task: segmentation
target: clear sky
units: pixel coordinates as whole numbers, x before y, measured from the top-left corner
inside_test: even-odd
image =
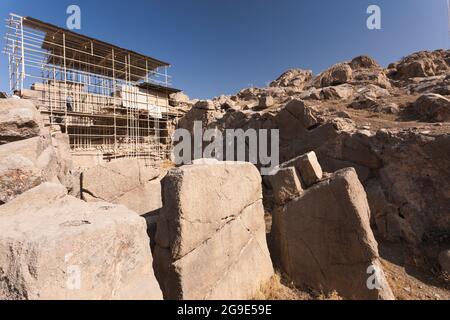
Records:
[[[173,85],[183,90],[193,98],[208,98],[223,94],[232,94],[250,85],[263,86],[287,69],[293,67],[311,69],[316,73],[335,63],[363,54],[371,55],[383,66],[415,51],[448,48],[449,44],[447,1],[443,0],[269,0],[111,0],[0,0],[0,17],[6,18],[9,12],[30,16],[64,27],[67,19],[66,8],[71,4],[80,5],[82,13],[82,28],[78,32],[170,62],[172,66],[170,73],[173,77]],[[382,30],[368,30],[366,26],[366,9],[371,4],[380,5],[382,12]],[[7,91],[7,60],[5,54],[0,55],[0,91]],[[2,25],[2,35],[6,31]]]

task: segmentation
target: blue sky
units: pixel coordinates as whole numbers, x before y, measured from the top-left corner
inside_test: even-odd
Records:
[[[95,0],[0,0],[0,17],[6,18],[9,12],[30,16],[64,27],[67,19],[66,9],[69,4],[78,4],[82,11],[82,29],[78,32],[170,62],[172,66],[170,73],[173,77],[173,85],[183,90],[193,98],[208,98],[223,94],[232,94],[249,85],[263,86],[287,69],[293,67],[311,69],[316,73],[335,63],[363,54],[371,55],[381,64],[385,65],[415,51],[448,48],[449,44],[447,8],[446,0],[348,0],[344,1],[320,0],[309,1],[295,0],[163,0],[119,0],[107,1]],[[367,30],[366,25],[366,9],[371,4],[380,5],[382,12],[382,30]],[[6,55],[0,54],[0,91],[8,91]],[[2,26],[2,35],[6,29]]]

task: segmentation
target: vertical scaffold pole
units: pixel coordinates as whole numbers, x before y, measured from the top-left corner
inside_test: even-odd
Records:
[[[67,110],[67,102],[66,104],[67,98],[67,75],[66,56],[66,43],[65,34],[64,31],[62,35],[63,37],[63,51],[64,71],[64,97],[62,102],[64,107],[65,113],[64,121],[65,121],[65,132],[67,135],[68,131],[68,127]]]
[[[117,100],[115,94],[116,96],[116,87],[115,68],[115,52],[113,47],[112,49],[112,59],[113,79],[113,110],[114,116],[113,114],[114,120],[114,157],[118,156],[117,155],[117,129],[116,110],[116,106]]]
[[[20,17],[21,36],[21,62],[22,66],[21,77],[20,89],[23,90],[24,86],[25,72],[25,57],[24,38],[23,21],[23,17]]]

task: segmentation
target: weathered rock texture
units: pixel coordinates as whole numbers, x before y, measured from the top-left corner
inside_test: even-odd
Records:
[[[44,128],[41,116],[31,101],[20,99],[0,99],[0,204],[8,202],[24,192],[44,182],[60,182],[69,190],[73,189],[73,178],[71,174],[72,166],[72,159],[69,144],[69,137],[48,127]]]
[[[303,191],[301,183],[301,179],[295,167],[289,167],[285,168],[282,168],[268,178],[272,186],[274,198],[277,204],[282,204],[299,196]]]
[[[426,121],[430,121],[441,122],[450,121],[450,99],[438,94],[433,93],[429,93],[421,96],[417,100],[414,105],[415,111],[422,119]]]
[[[328,178],[308,189],[299,197],[277,208],[273,214],[272,236],[275,259],[282,269],[296,285],[302,286],[306,285],[320,291],[327,293],[335,290],[342,296],[349,299],[392,299],[393,295],[382,272],[376,241],[370,228],[370,212],[365,192],[359,181],[354,169],[343,169],[333,174]],[[381,271],[378,275],[380,284],[384,284],[383,288],[370,290],[367,286],[368,275],[367,270],[370,265],[376,265]]]
[[[37,110],[31,101],[12,99],[0,99],[0,144],[3,144],[20,140],[31,138],[39,135],[43,126],[42,118]]]
[[[288,168],[289,167],[293,167],[301,174],[301,179],[307,187],[308,187],[316,183],[322,179],[323,173],[322,169],[317,159],[315,152],[309,152],[282,164],[282,167]]]
[[[143,162],[136,159],[123,159],[110,162],[103,165],[99,165],[88,169],[81,174],[81,181],[82,199],[88,202],[104,201],[127,206],[130,209],[140,214],[145,214],[158,209],[162,206],[160,179],[160,172],[155,168],[148,166]]]
[[[24,193],[12,201],[0,207],[0,299],[32,299],[162,299],[162,294],[152,270],[152,260],[145,220],[123,206],[119,206],[106,203],[87,203],[67,195],[67,191],[62,185],[45,183]]]
[[[226,129],[279,129],[280,141],[280,162],[284,162],[310,151],[314,151],[325,172],[333,172],[342,168],[353,167],[369,193],[369,203],[374,212],[372,223],[375,232],[380,239],[417,245],[444,232],[448,232],[450,225],[448,210],[450,206],[450,161],[449,150],[450,132],[449,121],[445,119],[450,90],[450,67],[449,51],[438,50],[413,54],[383,70],[371,57],[361,56],[333,67],[310,79],[301,71],[289,70],[267,88],[247,88],[228,98],[234,101],[234,107],[226,110],[220,107],[213,110],[191,109],[179,123],[180,127],[192,131],[193,121],[200,120],[205,129],[217,128],[222,131]],[[263,110],[244,107],[258,104],[258,98],[271,94],[274,100],[274,105]],[[427,99],[429,108],[420,108],[422,112],[416,112],[420,96],[429,93],[441,94],[440,99]],[[295,84],[291,82],[298,74],[299,82]],[[415,66],[419,66],[419,71],[414,71]],[[439,125],[430,123],[440,121]]]
[[[166,299],[244,299],[252,297],[258,288],[274,274],[266,243],[264,213],[261,190],[261,178],[256,168],[252,164],[226,162],[217,164],[199,164],[172,169],[163,180],[163,209],[157,223],[156,244],[154,251],[154,259],[155,272]]]
[[[48,134],[39,136],[2,145],[0,145],[0,203],[6,203],[22,193],[38,185],[43,182],[60,182],[70,189],[72,182],[70,175],[70,171],[72,166],[68,140],[68,136],[60,133],[57,133],[52,135]]]

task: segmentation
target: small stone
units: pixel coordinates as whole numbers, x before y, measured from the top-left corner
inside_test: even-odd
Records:
[[[275,200],[278,204],[283,204],[299,196],[303,191],[300,180],[295,167],[290,167],[286,168],[283,168],[273,175],[268,177],[273,189],[273,193]]]
[[[310,152],[299,157],[293,159],[283,164],[282,167],[288,167],[293,166],[300,172],[301,178],[304,183],[308,187],[318,182],[322,179],[323,173],[322,169],[317,159],[315,152]]]
[[[261,108],[266,108],[270,107],[274,105],[274,101],[273,97],[269,96],[263,96],[259,98],[259,103],[258,107]]]

